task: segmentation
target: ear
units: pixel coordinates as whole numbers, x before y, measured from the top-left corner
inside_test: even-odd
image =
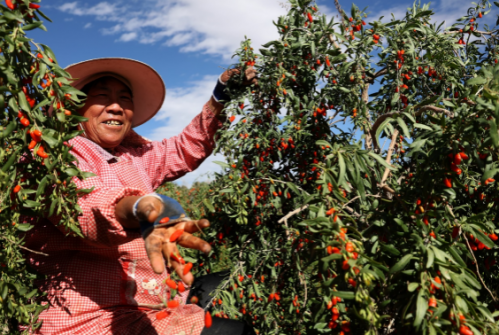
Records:
[[[148,283],[149,282],[148,279],[143,279],[143,283]]]

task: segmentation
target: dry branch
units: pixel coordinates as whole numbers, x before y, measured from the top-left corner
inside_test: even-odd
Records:
[[[391,140],[387,155],[385,160],[387,164],[390,164],[391,160],[391,155],[392,157],[393,152],[399,132],[398,130],[394,130]],[[380,183],[383,186],[390,173],[390,168],[386,167]]]

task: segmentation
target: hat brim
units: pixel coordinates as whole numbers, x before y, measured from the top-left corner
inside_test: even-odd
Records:
[[[161,109],[166,93],[165,85],[159,74],[152,68],[146,64],[132,59],[120,58],[98,58],[70,65],[65,69],[75,80],[71,85],[78,89],[82,89],[84,85],[89,82],[89,78],[94,77],[100,73],[113,73],[124,78],[128,81],[127,86],[130,86],[133,94],[134,110],[134,114],[132,122],[132,127],[136,127],[143,124],[152,118]]]

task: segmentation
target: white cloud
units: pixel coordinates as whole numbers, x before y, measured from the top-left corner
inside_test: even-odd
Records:
[[[128,42],[137,38],[137,33],[133,32],[128,33],[122,34],[119,40],[124,42]]]
[[[111,24],[101,31],[105,34],[117,34],[121,36],[117,41],[126,42],[136,40],[142,43],[163,43],[168,46],[180,47],[181,52],[198,52],[220,56],[228,59],[239,46],[245,35],[252,40],[255,48],[277,37],[277,29],[271,22],[287,12],[281,4],[282,0],[212,0],[208,1],[190,0],[148,0],[139,5],[135,2],[131,4],[122,2],[118,3],[101,2],[94,6],[89,7],[76,2],[67,3],[61,6],[59,10],[75,15],[84,15],[93,16],[100,21],[106,21]],[[324,6],[320,10],[327,12],[328,8]]]
[[[88,15],[105,16],[113,15],[119,12],[117,4],[111,4],[107,2],[102,2],[92,7],[85,8],[80,6],[78,2],[70,2],[64,4],[57,9],[71,14],[80,16],[84,15]]]
[[[92,23],[90,22],[84,25],[84,29],[87,29],[91,27],[92,25]]]

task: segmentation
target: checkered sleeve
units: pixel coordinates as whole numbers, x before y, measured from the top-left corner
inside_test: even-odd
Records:
[[[143,190],[127,187],[115,188],[107,187],[93,177],[83,181],[75,178],[74,181],[79,189],[95,187],[92,192],[83,196],[78,199],[78,204],[82,212],[78,217],[78,222],[81,230],[86,242],[101,244],[108,246],[113,245],[119,245],[128,242],[136,236],[130,236],[131,232],[124,229],[121,224],[117,221],[115,214],[115,208],[118,202],[125,197],[130,196],[141,196],[146,194]],[[58,219],[54,217],[50,220],[57,224]],[[59,229],[66,233],[63,226],[58,226]]]
[[[214,137],[217,130],[221,128],[223,124],[210,109],[206,103],[201,113],[195,117],[187,127],[178,135],[161,141],[156,141],[137,149],[136,156],[141,157],[144,166],[154,189],[158,187],[163,183],[167,181],[173,181],[194,170],[211,154],[215,146],[215,142]]]

